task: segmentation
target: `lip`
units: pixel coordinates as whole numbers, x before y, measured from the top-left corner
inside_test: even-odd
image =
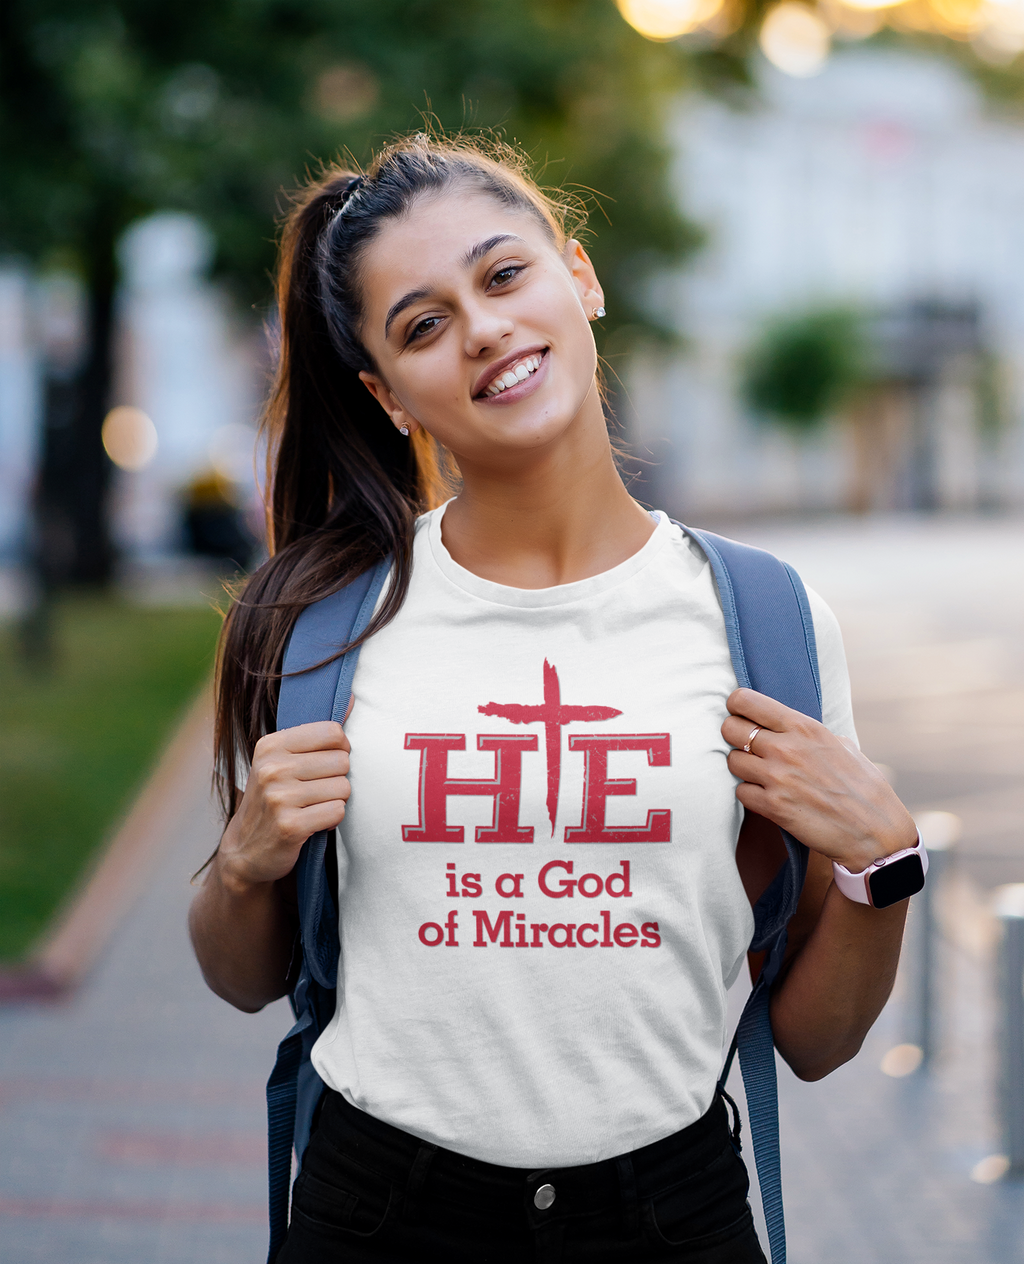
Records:
[[[514,393],[520,388],[512,386],[497,396],[484,396],[483,393],[488,385],[498,376],[519,361],[531,355],[540,354],[542,358],[542,364],[531,377],[526,379],[520,386],[531,380],[542,370],[548,348],[547,344],[535,344],[516,349],[489,365],[478,378],[473,389],[473,398],[487,403],[492,399],[500,399],[505,394]]]

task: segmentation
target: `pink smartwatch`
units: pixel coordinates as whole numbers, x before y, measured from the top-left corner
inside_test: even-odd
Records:
[[[916,845],[875,861],[860,873],[852,873],[844,866],[833,860],[834,880],[841,892],[852,901],[882,909],[908,898],[923,889],[928,866],[928,856],[919,832]]]

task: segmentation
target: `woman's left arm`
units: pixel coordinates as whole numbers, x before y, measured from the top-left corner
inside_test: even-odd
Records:
[[[877,859],[913,845],[918,837],[914,821],[876,767],[848,739],[836,737],[823,725],[762,694],[741,687],[728,698],[729,717],[722,726],[723,737],[735,748],[727,758],[731,772],[742,780],[735,793],[746,809],[787,830],[812,851],[804,897],[791,925],[786,962],[772,994],[771,1017],[776,1047],[798,1076],[808,1081],[822,1078],[854,1056],[890,994],[895,977],[908,901],[880,910],[848,900],[831,881],[833,859],[854,873],[861,872]],[[759,728],[748,753],[741,750],[755,727]]]

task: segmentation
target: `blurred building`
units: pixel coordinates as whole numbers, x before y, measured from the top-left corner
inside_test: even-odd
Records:
[[[208,537],[198,549],[192,500],[195,485],[217,485],[229,499],[219,512],[235,514],[234,532],[224,545],[224,558],[249,557],[260,522],[255,453],[257,419],[265,383],[264,335],[251,323],[242,323],[226,296],[206,278],[214,247],[207,229],[192,216],[163,212],[135,223],[122,238],[115,381],[103,442],[116,466],[112,497],[113,531],[122,557],[151,562],[187,551],[220,556]],[[32,528],[30,507],[44,409],[59,410],[81,361],[85,335],[82,285],[73,273],[57,271],[34,277],[14,260],[0,266],[0,609],[17,603],[4,586],[27,555]]]
[[[239,322],[224,295],[205,278],[213,255],[213,239],[199,220],[183,214],[161,213],[135,223],[122,240],[120,254],[122,279],[119,310],[120,339],[114,403],[137,416],[139,460],[132,459],[131,442],[114,490],[115,539],[128,557],[153,558],[187,549],[192,541],[182,503],[196,479],[231,483],[243,516],[256,500],[255,459],[256,424],[263,388],[260,334]]]
[[[838,53],[815,78],[792,78],[764,65],[758,101],[743,108],[696,97],[682,102],[675,123],[680,197],[709,234],[707,246],[683,275],[661,278],[653,288],[653,302],[686,338],[682,353],[649,356],[635,363],[628,383],[638,450],[652,460],[644,496],[693,517],[793,509],[1024,507],[1024,125],[994,113],[963,73],[946,61],[890,50],[859,48]],[[833,418],[810,437],[798,438],[749,414],[738,395],[739,365],[758,328],[771,316],[840,302],[871,312],[877,341],[891,360],[891,388],[859,415]]]
[[[27,270],[12,261],[0,267],[0,566],[22,556],[25,547],[31,484],[36,466],[40,409],[40,353],[36,345],[31,280]]]

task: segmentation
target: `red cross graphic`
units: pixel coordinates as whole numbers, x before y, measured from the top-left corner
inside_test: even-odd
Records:
[[[573,721],[595,722],[610,719],[622,714],[620,710],[609,707],[562,705],[560,695],[560,684],[556,668],[545,659],[543,669],[544,691],[544,703],[540,705],[488,703],[477,708],[484,715],[502,717],[515,724],[544,723],[548,790],[546,802],[553,835],[555,830],[560,780],[561,727]]]

